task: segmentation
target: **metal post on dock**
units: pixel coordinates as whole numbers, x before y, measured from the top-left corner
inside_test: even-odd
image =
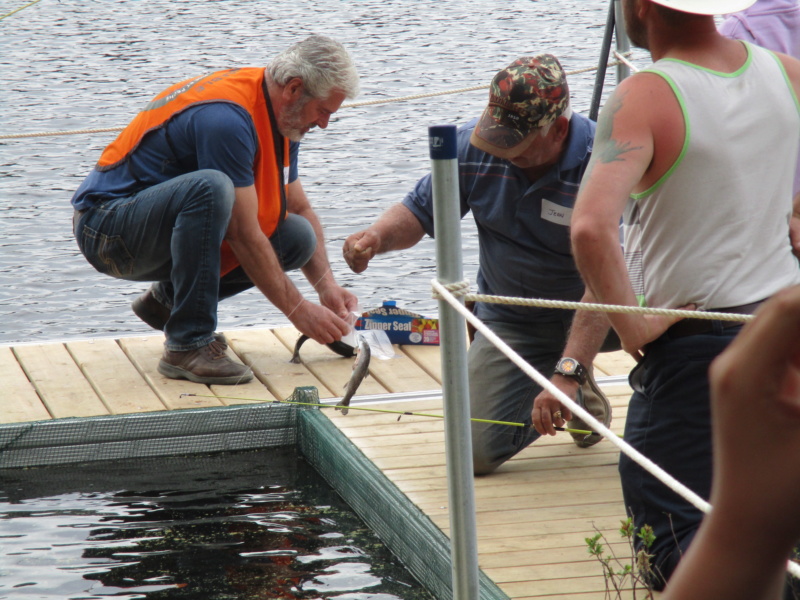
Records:
[[[626,54],[630,49],[630,42],[625,28],[624,13],[621,0],[613,0],[615,12],[615,28],[616,48],[619,54]],[[616,68],[618,84],[630,75],[630,68],[622,62]]]
[[[460,600],[477,600],[479,596],[477,543],[469,402],[466,341],[467,337],[465,321],[447,301],[439,300],[439,319],[445,424],[445,438],[451,533],[451,547],[453,582],[453,598]],[[463,278],[456,126],[452,125],[429,126],[429,142],[432,167],[432,184],[434,207],[434,226],[438,281],[444,285],[460,282]]]
[[[620,55],[630,51],[630,42],[625,30],[623,9],[620,0],[609,0],[609,4],[604,34],[590,107],[589,118],[597,122],[606,72],[610,56],[610,49],[612,38],[616,37],[616,48]],[[622,62],[617,67],[617,84],[630,75],[630,68]]]

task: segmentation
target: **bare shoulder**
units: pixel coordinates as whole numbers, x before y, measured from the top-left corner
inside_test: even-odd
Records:
[[[598,137],[602,139],[614,135],[645,135],[649,137],[665,126],[676,126],[682,122],[680,105],[669,84],[660,76],[654,73],[642,72],[625,79],[619,84],[604,106],[598,126]]]
[[[663,111],[673,109],[676,113],[680,113],[680,106],[677,98],[668,81],[663,77],[656,73],[644,71],[635,74],[625,79],[617,88],[621,95],[625,96],[626,102],[641,115],[662,115]]]
[[[604,107],[597,129],[596,140],[596,149],[600,154],[599,160],[606,162],[610,160],[617,161],[624,152],[630,160],[636,160],[641,168],[638,179],[632,183],[634,191],[638,192],[646,189],[664,173],[679,155],[685,133],[685,126],[681,106],[670,85],[664,78],[654,73],[642,72],[627,78],[620,83]]]
[[[795,90],[796,94],[800,95],[800,60],[791,56],[775,52],[776,55],[781,62]]]

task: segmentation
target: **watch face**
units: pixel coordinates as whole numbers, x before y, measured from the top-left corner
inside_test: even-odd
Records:
[[[567,357],[563,357],[558,363],[556,367],[556,372],[566,377],[570,377],[575,379],[581,384],[585,383],[587,376],[587,371],[577,360]]]
[[[571,359],[563,359],[559,365],[561,370],[566,374],[571,374],[575,372],[576,368],[576,362]]]

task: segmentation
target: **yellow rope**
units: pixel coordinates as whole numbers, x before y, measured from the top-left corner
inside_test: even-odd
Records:
[[[34,4],[35,4],[41,0],[33,0],[33,1],[4,15],[0,16],[0,20],[2,20]]]
[[[424,93],[394,98],[379,99],[343,104],[341,108],[352,108],[407,101],[488,89],[488,84],[441,91]],[[61,131],[56,131],[0,135],[0,140],[7,140],[38,137],[43,137],[67,135],[100,133],[122,131],[125,126],[115,127]],[[597,66],[593,66],[566,72],[566,75],[574,75],[596,70]],[[622,63],[618,60],[609,63],[608,66],[615,66]]]

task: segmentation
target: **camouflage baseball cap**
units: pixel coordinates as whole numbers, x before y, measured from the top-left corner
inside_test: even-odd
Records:
[[[561,64],[556,57],[550,54],[541,54],[536,56],[519,58],[506,68],[497,73],[493,79],[490,88],[489,102],[471,136],[471,143],[478,148],[498,157],[507,158],[516,155],[525,149],[528,138],[540,128],[554,122],[569,107],[569,90]]]

